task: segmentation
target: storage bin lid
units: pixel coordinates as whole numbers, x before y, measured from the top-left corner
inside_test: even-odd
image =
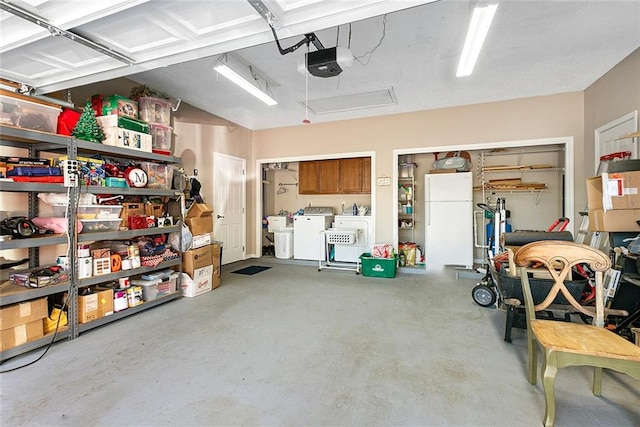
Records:
[[[135,279],[130,281],[132,285],[143,286],[153,286],[158,284],[162,281],[160,279],[148,280],[143,280]]]

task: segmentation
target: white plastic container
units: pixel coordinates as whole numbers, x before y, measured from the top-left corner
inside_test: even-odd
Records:
[[[120,214],[123,207],[120,205],[78,205],[77,216],[80,219],[116,219],[120,218]]]
[[[153,280],[130,280],[132,286],[142,286],[142,297],[143,301],[152,301],[156,299],[157,295],[157,286],[161,281],[162,280],[158,279]]]
[[[293,228],[279,228],[274,231],[275,243],[275,254],[276,258],[283,259],[288,259],[293,258]]]
[[[122,220],[119,217],[114,219],[80,219],[83,225],[82,233],[114,231],[118,231],[120,224]]]
[[[154,123],[166,125],[170,125],[171,104],[167,101],[162,99],[151,97],[142,97],[138,100],[139,108],[139,117],[140,119],[149,123]]]
[[[2,124],[51,133],[56,133],[57,119],[61,111],[59,107],[41,104],[37,102],[28,101],[26,96],[14,95],[9,96],[4,94],[0,94],[0,123]]]
[[[170,155],[172,146],[172,127],[158,123],[150,123],[150,133],[152,137],[152,149],[154,153]]]
[[[165,279],[157,285],[157,297],[168,295],[176,291],[177,287],[177,280],[180,274],[176,273],[172,273],[168,279]]]

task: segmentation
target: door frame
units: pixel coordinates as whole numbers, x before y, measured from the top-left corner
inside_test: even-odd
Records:
[[[364,151],[362,152],[353,152],[328,154],[305,156],[296,156],[276,158],[257,159],[255,162],[254,176],[258,178],[255,179],[255,207],[256,205],[254,228],[256,238],[254,244],[254,253],[245,255],[249,258],[257,258],[261,257],[262,251],[262,231],[263,195],[262,171],[263,165],[271,163],[294,162],[317,160],[324,160],[359,157],[371,157],[371,215],[374,226],[373,236],[375,242],[376,206],[376,187],[375,183],[376,175],[376,151]]]
[[[573,233],[575,236],[574,205],[575,190],[574,145],[574,137],[557,137],[537,139],[517,140],[458,145],[453,145],[418,148],[397,149],[393,150],[393,171],[392,184],[396,189],[398,185],[398,162],[401,155],[439,153],[463,150],[471,151],[497,149],[500,148],[518,148],[535,146],[558,145],[564,145],[565,151],[565,184],[564,209],[565,215],[570,221],[570,227],[574,228]],[[394,226],[393,237],[393,245],[397,248],[399,240],[398,228]],[[393,224],[398,224],[398,214],[397,209],[393,209]],[[394,192],[394,202],[391,206],[397,206],[398,202],[398,191]]]
[[[214,188],[218,185],[215,180],[216,174],[215,166],[216,164],[216,159],[228,159],[242,162],[244,173],[242,177],[242,201],[243,201],[241,225],[241,239],[243,246],[242,256],[241,260],[247,259],[247,201],[246,197],[247,193],[247,159],[219,152],[213,152],[213,163],[214,167],[212,179]],[[214,207],[214,221],[216,220],[215,205]],[[214,231],[216,226],[214,222]],[[214,195],[214,202],[215,200],[215,193]],[[225,264],[223,260],[223,265]]]

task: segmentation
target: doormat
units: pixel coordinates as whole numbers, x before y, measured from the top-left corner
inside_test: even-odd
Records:
[[[253,275],[269,269],[272,267],[262,266],[250,266],[231,272],[233,273],[247,275]]]

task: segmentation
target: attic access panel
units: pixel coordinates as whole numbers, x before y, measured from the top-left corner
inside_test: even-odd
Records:
[[[308,109],[315,114],[323,114],[387,106],[397,104],[397,100],[392,86],[389,88],[365,92],[346,94],[323,98],[315,99],[309,99],[307,102]],[[304,107],[304,100],[300,103]]]

